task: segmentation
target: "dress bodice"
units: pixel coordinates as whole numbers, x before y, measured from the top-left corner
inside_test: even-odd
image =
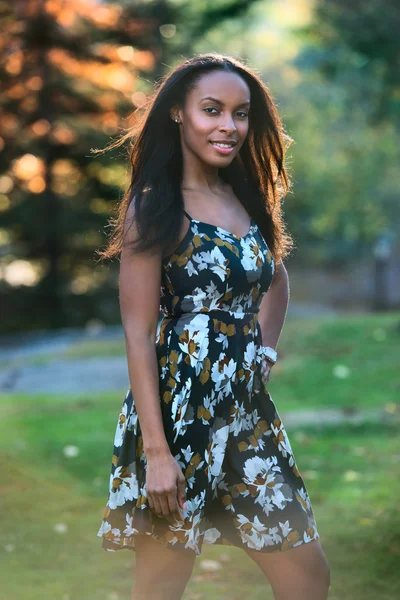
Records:
[[[195,312],[204,313],[217,310],[231,312],[239,315],[243,313],[257,313],[263,296],[271,285],[275,269],[274,260],[266,242],[253,218],[250,219],[250,229],[244,236],[240,237],[220,227],[194,219],[185,211],[190,223],[187,233],[175,249],[163,262],[161,309],[166,316],[178,316],[187,312],[191,313]]]

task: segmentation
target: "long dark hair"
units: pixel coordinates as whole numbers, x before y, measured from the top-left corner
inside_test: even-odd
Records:
[[[173,248],[177,245],[184,215],[184,202],[180,186],[183,165],[178,125],[170,118],[170,110],[173,105],[184,106],[186,95],[203,75],[216,69],[236,73],[242,77],[250,89],[251,97],[248,134],[238,154],[227,167],[218,169],[221,178],[232,187],[235,194],[258,225],[277,264],[293,249],[293,238],[286,232],[280,204],[291,185],[284,163],[284,153],[293,141],[285,132],[270,91],[255,72],[235,58],[214,53],[196,55],[178,65],[160,81],[134,125],[116,141],[108,145],[105,150],[130,142],[131,181],[122,199],[116,208],[116,216],[109,219],[112,231],[105,249],[96,252],[102,260],[119,256],[124,245],[124,227],[130,202],[134,202],[135,221],[139,239],[129,243],[132,252],[157,249],[164,253],[166,248]]]

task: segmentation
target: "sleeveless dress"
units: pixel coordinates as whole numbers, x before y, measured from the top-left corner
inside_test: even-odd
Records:
[[[151,510],[146,497],[146,459],[140,425],[131,388],[127,390],[119,415],[115,433],[108,498],[98,536],[102,538],[102,548],[107,551],[126,549],[136,550],[135,535],[150,535],[163,545],[179,552],[201,554],[202,543],[234,546],[264,552],[284,551],[317,539],[319,535],[309,495],[296,463],[287,433],[274,403],[261,378],[262,334],[258,318],[259,305],[271,284],[275,269],[274,259],[255,221],[251,217],[249,232],[240,237],[214,225],[194,219],[184,212],[190,221],[188,232],[172,253],[162,261],[161,308],[163,315],[157,329],[156,348],[159,376],[159,398],[167,442],[186,479],[186,510],[181,509],[185,519],[173,524]]]

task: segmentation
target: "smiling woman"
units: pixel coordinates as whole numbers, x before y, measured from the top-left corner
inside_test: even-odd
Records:
[[[110,236],[106,248],[97,252],[101,260],[111,259],[120,255],[126,237],[125,226],[128,209],[133,201],[136,221],[141,234],[129,244],[132,250],[141,251],[161,249],[164,253],[175,246],[181,236],[185,205],[184,191],[193,191],[193,182],[187,186],[184,170],[187,152],[193,153],[207,167],[218,168],[218,189],[214,186],[216,192],[231,192],[225,196],[226,206],[235,196],[237,212],[246,220],[246,213],[254,217],[278,264],[288,255],[293,246],[292,237],[287,233],[280,203],[290,188],[290,181],[284,163],[284,153],[293,141],[285,131],[269,90],[256,73],[238,60],[214,54],[198,55],[180,64],[162,80],[143,111],[139,108],[133,118],[134,126],[105,149],[111,149],[130,142],[131,181],[121,202],[117,208],[117,216],[110,221]],[[204,210],[204,192],[210,193],[210,186],[197,185],[198,205]],[[219,212],[221,222],[230,217],[227,210]],[[234,148],[224,149],[216,144],[234,144]]]
[[[213,140],[210,142],[216,150],[226,155],[231,153],[236,145],[238,144],[238,140],[234,139],[225,139],[221,140]],[[210,101],[220,106],[220,107],[224,107],[223,102],[215,98],[209,96],[201,100],[201,102],[206,100]],[[237,108],[245,107],[250,108],[250,100],[240,104]],[[244,120],[248,118],[248,112],[244,111],[239,111],[243,116]],[[203,111],[207,111],[209,107],[205,107]],[[213,107],[212,106],[211,109],[218,110]],[[212,112],[208,114],[213,114]]]
[[[198,81],[196,86],[188,92],[184,104],[173,106],[173,114],[178,115],[177,122],[183,125],[180,129],[182,149],[184,153],[186,147],[191,149],[201,156],[203,143],[208,147],[212,146],[217,155],[228,156],[237,156],[246,139],[249,127],[250,90],[245,81],[238,74],[217,71],[209,73]],[[211,88],[213,95],[205,95]],[[220,168],[227,166],[221,163]],[[224,129],[220,129],[222,121]],[[244,106],[248,110],[243,110]]]
[[[287,308],[289,280],[281,259],[288,253],[292,239],[285,234],[280,207],[282,192],[289,183],[283,163],[285,136],[269,91],[253,72],[237,60],[213,54],[196,57],[176,67],[160,86],[134,140],[131,153],[133,168],[131,186],[121,206],[113,240],[103,256],[121,255],[120,280],[120,306],[126,341],[130,385],[123,400],[115,431],[108,498],[99,532],[105,551],[136,550],[136,580],[132,598],[180,599],[203,544],[236,546],[246,552],[266,574],[279,598],[324,600],[328,586],[328,569],[310,499],[277,408],[266,387]],[[296,590],[286,572],[296,573]],[[160,305],[164,317],[158,322]]]

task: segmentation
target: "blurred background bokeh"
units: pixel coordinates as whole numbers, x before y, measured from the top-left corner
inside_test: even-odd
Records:
[[[105,245],[108,221],[127,184],[129,171],[125,147],[96,155],[90,150],[104,147],[133,122],[160,77],[179,61],[198,53],[213,51],[240,57],[257,70],[273,94],[288,135],[295,139],[286,156],[294,187],[284,200],[284,214],[296,247],[286,262],[290,280],[290,304],[269,389],[287,428],[300,471],[305,478],[332,573],[332,600],[391,600],[400,596],[400,546],[399,349],[400,327],[400,10],[397,0],[118,0],[0,0],[0,312],[0,467],[0,588],[6,600],[90,600],[128,598],[134,575],[134,554],[102,552],[97,534],[106,500],[114,431],[128,378],[118,299],[118,260],[99,264],[94,253]],[[238,548],[205,546],[184,598],[265,600],[273,597],[262,574]]]

